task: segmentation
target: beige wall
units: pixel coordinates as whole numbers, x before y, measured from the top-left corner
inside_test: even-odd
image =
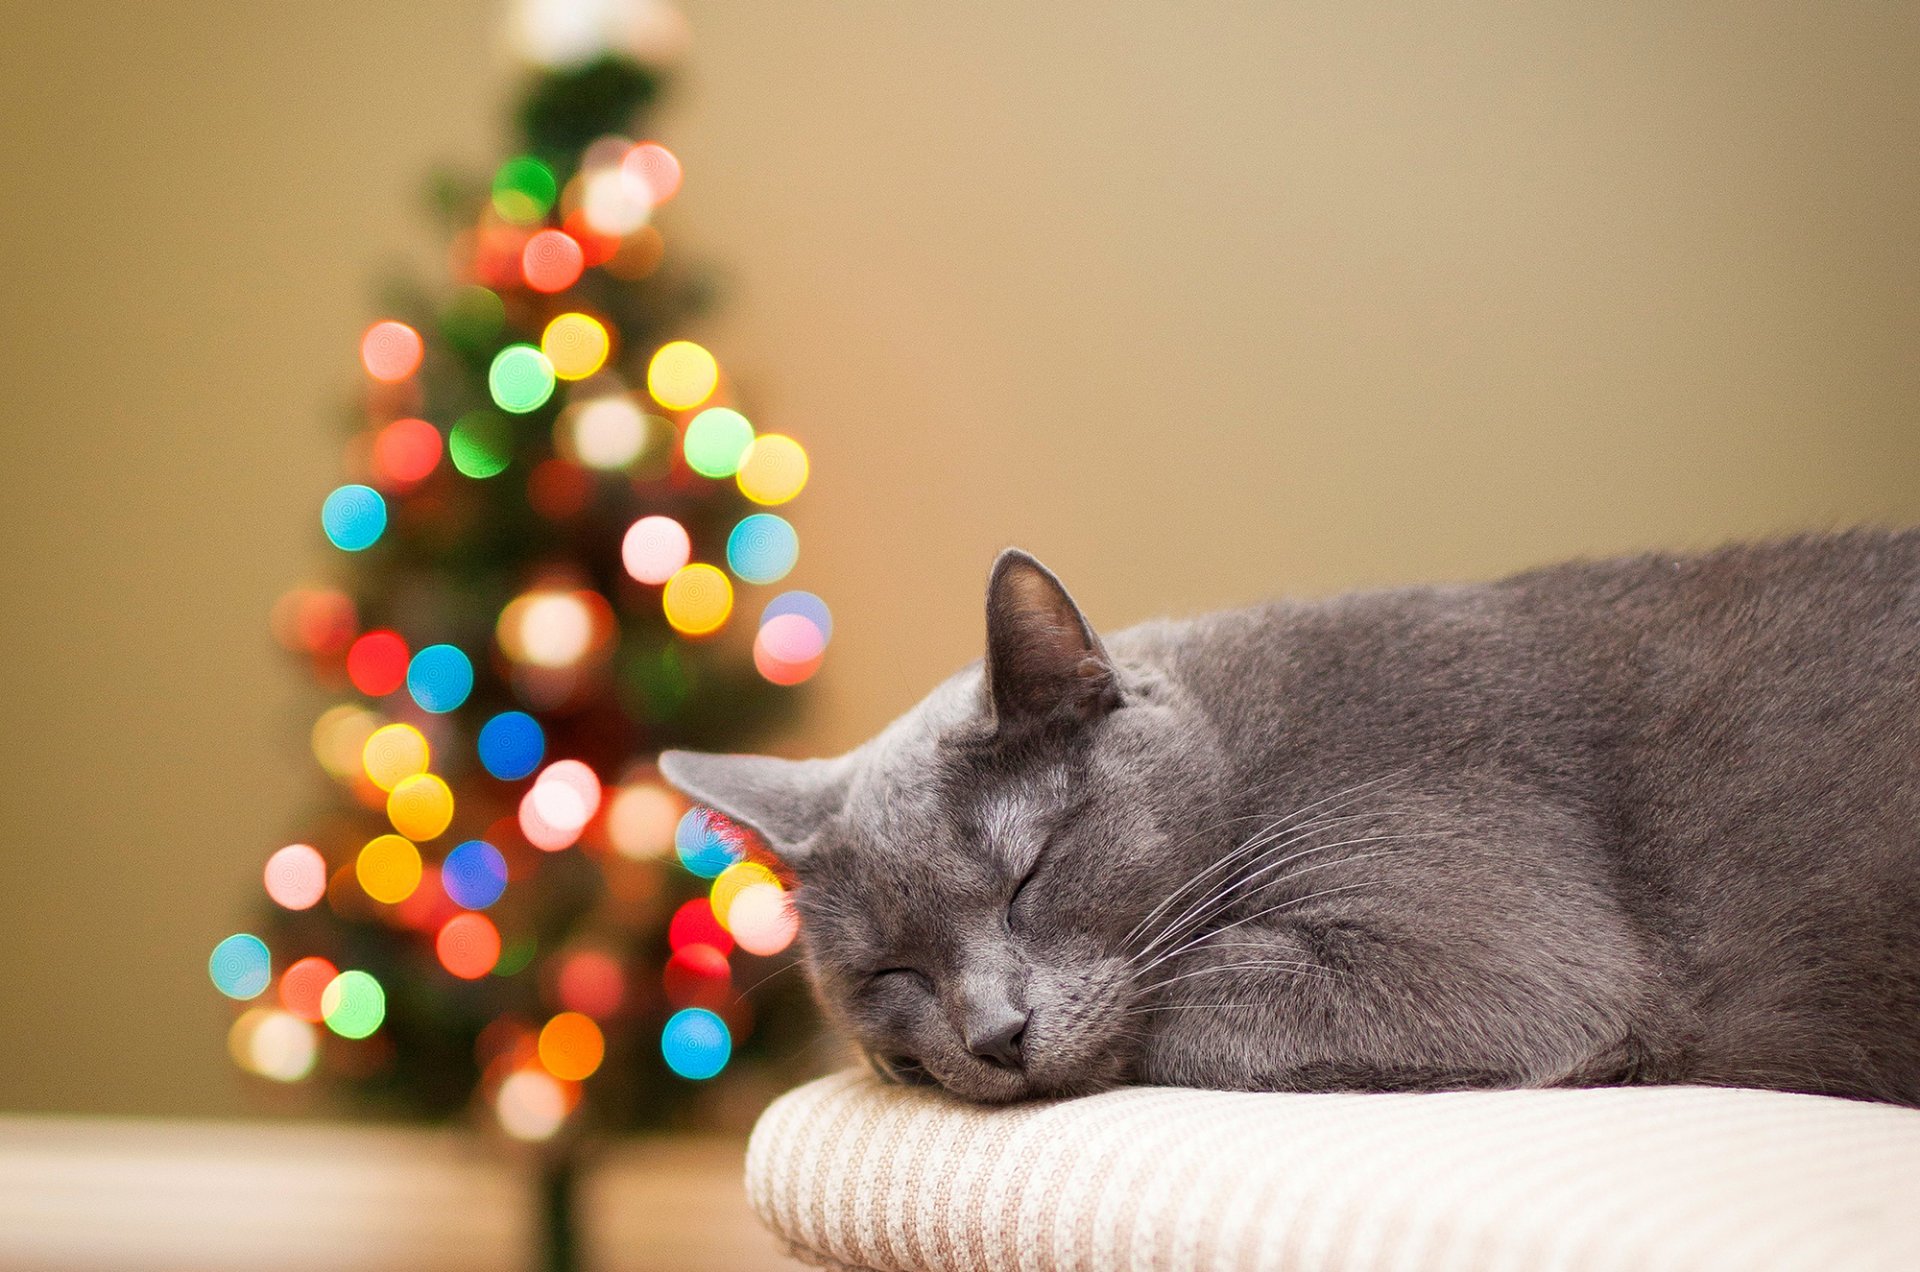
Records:
[[[1074,0],[1049,4],[694,4],[698,51],[669,132],[691,173],[668,236],[724,263],[735,281],[728,311],[702,334],[747,382],[760,419],[805,438],[816,460],[798,581],[834,602],[839,628],[800,750],[849,745],[977,650],[977,592],[993,549],[1017,541],[1054,563],[1100,623],[1389,580],[1484,575],[1555,556],[1920,514],[1920,30],[1900,5],[1322,5],[1171,6]],[[488,154],[503,69],[479,4],[128,4],[19,9],[0,48],[5,391],[0,503],[8,561],[0,649],[9,678],[0,761],[0,1107],[210,1113],[251,1107],[221,1052],[225,1011],[203,980],[208,942],[248,913],[257,868],[307,789],[301,686],[263,636],[271,598],[320,561],[312,513],[336,466],[335,416],[382,266],[428,245],[414,194],[430,159]]]

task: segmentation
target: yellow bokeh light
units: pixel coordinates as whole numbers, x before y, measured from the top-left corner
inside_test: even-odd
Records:
[[[310,1023],[282,1009],[255,1006],[236,1019],[228,1035],[229,1051],[236,1063],[249,1072],[283,1083],[299,1081],[311,1072],[317,1059],[318,1041],[316,1032]]]
[[[421,773],[405,778],[393,787],[387,799],[387,813],[396,831],[408,839],[417,842],[436,838],[448,828],[454,814],[454,798],[446,782],[432,773]]]
[[[354,704],[342,704],[329,709],[318,718],[311,733],[311,745],[316,758],[329,775],[339,780],[350,781],[361,771],[363,751],[370,737],[380,727],[381,719],[374,713]]]
[[[725,575],[713,565],[697,563],[681,567],[666,583],[662,597],[663,608],[668,621],[676,630],[688,635],[704,635],[717,630],[727,622],[733,603],[733,588]]]
[[[754,439],[737,473],[736,480],[742,493],[753,502],[768,506],[782,504],[796,497],[805,486],[809,475],[809,462],[805,451],[797,441],[783,434],[763,434]]]
[[[713,913],[723,926],[727,925],[728,913],[734,899],[746,888],[758,885],[779,886],[777,877],[767,866],[751,861],[741,861],[727,867],[715,879],[710,890],[710,902]]]
[[[610,350],[610,339],[607,329],[601,322],[586,314],[571,312],[561,314],[548,323],[541,337],[540,348],[552,364],[556,377],[569,381],[585,379],[600,370],[607,360]]]
[[[397,723],[384,726],[374,731],[367,739],[362,750],[362,762],[368,778],[383,791],[391,791],[404,779],[425,771],[429,765],[430,753],[426,737],[416,728],[410,724]]]
[[[607,819],[608,836],[615,850],[630,859],[645,859],[665,856],[672,848],[675,829],[686,808],[684,801],[660,784],[643,781],[620,787],[610,801]]]
[[[690,341],[673,341],[661,347],[653,356],[648,367],[647,380],[649,393],[663,406],[677,410],[689,409],[702,403],[712,394],[718,383],[718,367],[713,355],[701,346]]]
[[[364,846],[356,859],[355,875],[363,890],[373,899],[388,904],[397,904],[411,895],[418,886],[422,875],[421,858],[413,843],[398,834],[388,834],[377,837]]]

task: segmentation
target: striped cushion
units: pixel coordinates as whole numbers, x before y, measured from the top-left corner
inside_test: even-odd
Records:
[[[1506,1269],[1658,1270],[1920,1269],[1920,1112],[1811,1096],[1704,1087],[1364,1095],[1252,1094],[1137,1087],[1072,1101],[989,1109],[847,1073],[818,1080],[779,1099],[761,1119],[748,1149],[748,1192],[755,1210],[800,1259],[829,1268],[893,1271],[1244,1268],[1437,1271]]]

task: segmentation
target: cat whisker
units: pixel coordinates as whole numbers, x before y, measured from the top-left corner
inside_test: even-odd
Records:
[[[1390,773],[1362,781],[1280,816],[1271,824],[1169,893],[1126,936],[1123,943],[1129,944],[1185,892],[1223,867],[1227,866],[1259,842],[1263,835],[1301,829],[1348,805],[1368,788],[1398,781],[1411,771],[1404,767]],[[1227,819],[1183,839],[1182,844],[1191,843],[1197,836],[1236,822],[1260,818],[1265,814],[1253,814]]]
[[[1143,995],[1160,990],[1179,982],[1201,976],[1233,971],[1252,970],[1290,970],[1290,974],[1312,976],[1330,980],[1347,978],[1343,974],[1314,963],[1290,960],[1265,959],[1193,969],[1140,987],[1139,992]]]
[[[1354,844],[1425,836],[1416,833],[1403,835],[1373,836],[1316,845],[1293,852],[1277,860],[1248,862],[1246,872],[1224,882],[1205,898],[1190,907],[1180,916],[1164,925],[1160,932],[1133,956],[1133,961],[1145,957],[1164,942],[1190,933],[1241,895],[1249,895],[1271,885],[1263,884],[1249,891],[1243,891],[1253,880],[1317,853]],[[1322,826],[1306,830],[1263,851],[1263,855],[1282,852],[1303,841],[1307,835],[1317,833],[1331,825],[1352,820],[1396,815],[1391,811],[1375,814],[1357,814],[1333,819]]]
[[[1377,852],[1325,861],[1277,876],[1251,888],[1244,886],[1254,879],[1315,853],[1364,844],[1423,838],[1441,837],[1442,832],[1412,832],[1401,834],[1358,837],[1315,846],[1263,867],[1243,878],[1235,888],[1222,894],[1211,908],[1178,925],[1172,925],[1130,958],[1127,965],[1132,966],[1151,955],[1156,956],[1144,966],[1150,968],[1168,957],[1159,947],[1169,940],[1180,940],[1190,936],[1233,903],[1255,896],[1260,892],[1309,873],[1350,862],[1366,860],[1387,854]],[[1173,932],[1174,926],[1184,926],[1185,931]]]
[[[1377,886],[1380,880],[1370,880],[1323,889],[1281,903],[1246,916],[1195,938],[1177,949],[1160,956],[1140,970],[1143,973],[1173,958],[1203,945],[1213,937],[1256,920],[1328,895],[1364,887]],[[1367,854],[1373,856],[1385,854]],[[1298,875],[1310,872],[1302,871]]]

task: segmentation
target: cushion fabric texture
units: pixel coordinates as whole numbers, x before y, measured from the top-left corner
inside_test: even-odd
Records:
[[[1920,1111],[1820,1097],[1719,1088],[1642,1088],[1399,1094],[1258,1094],[1141,1087],[1067,1101],[988,1108],[964,1104],[931,1089],[894,1087],[857,1072],[821,1078],[778,1099],[758,1122],[749,1147],[746,1182],[753,1208],[804,1262],[866,1272],[955,1272],[963,1270],[1254,1269],[1426,1272],[1562,1269],[1620,1272],[1800,1270],[1886,1272],[1920,1268]]]

